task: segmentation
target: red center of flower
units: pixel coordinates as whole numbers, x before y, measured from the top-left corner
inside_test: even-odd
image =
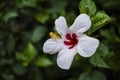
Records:
[[[68,40],[64,41],[64,43],[67,47],[68,45],[70,50],[71,49],[76,45],[78,44],[78,40],[76,34],[74,33],[71,34],[69,33],[66,34],[66,39]]]

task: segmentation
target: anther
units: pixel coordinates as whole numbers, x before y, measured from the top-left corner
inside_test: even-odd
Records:
[[[49,33],[50,37],[51,38],[56,39],[60,38],[59,35],[53,32],[51,32]]]

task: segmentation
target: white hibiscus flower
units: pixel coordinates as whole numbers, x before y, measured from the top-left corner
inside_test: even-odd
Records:
[[[43,50],[45,53],[54,54],[58,52],[59,52],[57,58],[57,63],[60,68],[65,69],[69,69],[71,65],[74,58],[74,57],[77,53],[84,57],[88,57],[92,56],[95,52],[99,44],[99,40],[96,39],[88,36],[84,34],[83,33],[89,29],[91,25],[91,21],[89,16],[85,14],[80,14],[75,20],[71,27],[69,29],[67,26],[66,21],[64,17],[60,17],[57,19],[56,19],[55,23],[55,27],[57,31],[61,37],[60,37],[55,33],[51,32],[50,34],[51,38],[46,41],[43,46]]]

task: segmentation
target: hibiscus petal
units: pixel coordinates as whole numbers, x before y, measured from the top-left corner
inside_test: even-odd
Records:
[[[64,45],[62,40],[60,39],[49,39],[44,43],[43,47],[43,51],[46,53],[53,54],[59,52],[62,48],[63,50],[63,47]]]
[[[69,30],[67,26],[65,18],[61,16],[61,18],[60,16],[57,20],[56,18],[55,25],[56,29],[61,36],[66,35],[67,32],[68,34]]]
[[[89,16],[85,14],[80,14],[75,20],[72,26],[70,27],[71,31],[78,33],[76,34],[83,33],[89,29],[91,25],[91,21]]]
[[[96,39],[88,36],[86,35],[82,35],[79,39],[78,45],[77,46],[77,50],[80,55],[84,57],[88,57],[92,56],[95,52],[99,44],[99,40]]]
[[[69,69],[71,65],[73,60],[76,53],[76,50],[74,49],[66,49],[68,48],[61,50],[58,55],[57,58],[57,63],[60,68],[65,69]]]

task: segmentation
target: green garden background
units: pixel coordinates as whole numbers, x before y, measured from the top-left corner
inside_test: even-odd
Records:
[[[120,0],[92,0],[92,4],[89,0],[82,0],[83,1],[81,4],[81,0],[4,0],[0,0],[0,80],[120,80]],[[55,30],[55,26],[54,21],[60,16],[64,16],[66,19],[68,25],[70,26],[74,21],[74,20],[80,13],[84,13],[84,12],[88,14],[92,12],[92,8],[94,11],[95,7],[94,5],[93,7],[93,2],[96,6],[96,12],[91,16],[90,14],[91,19],[95,19],[91,17],[97,16],[97,12],[101,12],[105,13],[105,16],[101,16],[94,20],[93,21],[93,25],[89,31],[85,34],[87,34],[100,40],[100,44],[96,52],[93,56],[88,58],[84,58],[79,55],[76,55],[71,67],[69,70],[64,70],[58,67],[56,62],[57,54],[53,55],[51,55],[43,53],[43,45],[45,41],[49,38],[49,32],[53,31]],[[83,12],[81,10],[81,6],[84,7],[88,7],[88,12],[83,11]],[[97,26],[94,25],[95,23]]]

